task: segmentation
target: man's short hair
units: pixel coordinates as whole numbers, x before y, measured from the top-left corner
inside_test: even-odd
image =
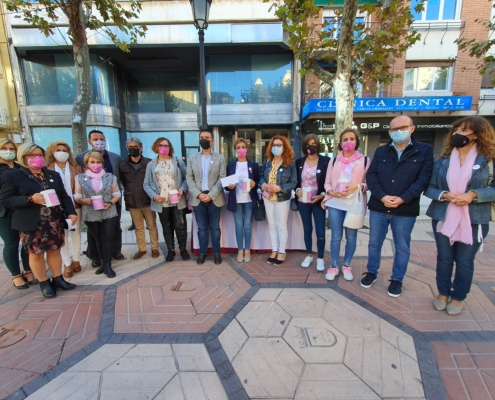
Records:
[[[131,143],[135,143],[139,145],[141,147],[143,147],[143,145],[140,139],[136,137],[130,137],[130,138],[126,140],[126,147]]]
[[[208,132],[210,134],[211,138],[211,139],[215,139],[214,138],[213,132],[209,129],[208,128],[204,129],[201,129],[199,135],[201,135],[201,133],[206,132]]]
[[[91,135],[94,133],[98,133],[103,135],[104,136],[105,136],[103,132],[97,129],[93,129],[95,130],[91,130],[88,134],[88,141],[92,140],[91,139]]]

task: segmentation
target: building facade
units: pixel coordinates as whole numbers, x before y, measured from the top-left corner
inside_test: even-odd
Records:
[[[151,156],[150,146],[155,139],[162,136],[171,140],[176,156],[185,158],[198,150],[199,102],[199,52],[197,31],[193,25],[191,8],[188,0],[143,2],[139,22],[148,25],[147,35],[128,53],[121,52],[105,37],[93,32],[88,35],[91,57],[91,71],[93,90],[93,99],[87,122],[88,131],[97,127],[105,133],[110,150],[125,155],[125,141],[129,136],[139,137],[145,145],[145,155]],[[300,79],[294,79],[295,63],[293,55],[285,43],[281,24],[269,10],[270,5],[261,1],[215,0],[210,11],[210,24],[205,33],[206,72],[208,125],[214,132],[217,150],[229,158],[233,155],[232,144],[236,137],[245,137],[249,142],[248,156],[261,162],[267,141],[276,134],[290,135],[299,119]],[[23,99],[21,114],[25,117],[24,133],[43,146],[55,139],[64,139],[71,143],[70,115],[75,91],[73,62],[66,26],[57,27],[55,34],[47,38],[12,14],[7,14],[7,36],[11,40],[10,53],[15,59],[14,75],[19,79],[18,99]]]

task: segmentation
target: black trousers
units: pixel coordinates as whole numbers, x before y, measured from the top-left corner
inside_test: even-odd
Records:
[[[174,237],[174,231],[181,251],[186,249],[187,233],[187,224],[185,214],[185,210],[180,210],[176,207],[163,207],[162,212],[158,214],[163,231],[163,234],[168,250],[171,251],[175,248]]]
[[[114,253],[112,242],[115,229],[115,225],[119,220],[118,216],[98,222],[85,222],[92,237],[93,237],[95,245],[97,252],[90,254],[94,257],[95,254],[98,254],[103,263],[111,263],[112,257]]]
[[[122,206],[120,202],[116,202],[116,207],[118,215],[117,218],[118,218],[114,228],[114,234],[112,238],[108,243],[113,243],[113,254],[121,253],[122,247],[122,231],[120,222],[121,218]],[[88,226],[88,232],[87,239],[88,243],[86,256],[91,259],[98,258],[98,253],[95,240],[90,231]]]

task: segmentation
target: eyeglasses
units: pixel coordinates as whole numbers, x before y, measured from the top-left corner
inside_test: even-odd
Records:
[[[140,149],[140,147],[134,146],[128,146],[128,149]]]
[[[412,126],[414,125],[407,125],[405,126],[396,127],[392,128],[391,126],[390,130],[389,128],[390,132],[395,132],[400,130],[401,131],[406,130]]]
[[[157,147],[162,148],[169,148],[169,146],[167,145],[160,145]]]
[[[283,147],[283,144],[272,144],[272,147]]]
[[[43,157],[43,154],[26,154],[25,157],[30,158],[39,157]]]

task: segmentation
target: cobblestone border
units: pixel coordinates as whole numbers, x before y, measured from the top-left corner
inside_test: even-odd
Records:
[[[236,399],[248,400],[249,398],[241,382],[220,343],[218,337],[229,324],[260,289],[265,288],[330,288],[413,337],[426,400],[448,400],[447,393],[437,365],[432,343],[437,342],[495,342],[495,331],[423,332],[418,331],[338,286],[338,279],[325,283],[259,283],[233,260],[235,256],[229,256],[222,260],[230,266],[245,280],[252,286],[222,317],[207,333],[114,333],[115,307],[117,288],[122,285],[136,278],[163,266],[168,263],[164,261],[128,277],[110,286],[102,285],[98,286],[86,285],[79,285],[77,290],[105,290],[98,339],[8,396],[7,400],[24,399],[69,369],[105,344],[148,344],[152,343],[169,344],[204,344],[229,399]],[[0,304],[19,298],[32,291],[0,300]],[[488,298],[495,303],[495,293]],[[354,259],[365,259],[368,257],[361,256]],[[486,286],[484,291],[491,289]],[[394,258],[389,256],[382,259]]]

